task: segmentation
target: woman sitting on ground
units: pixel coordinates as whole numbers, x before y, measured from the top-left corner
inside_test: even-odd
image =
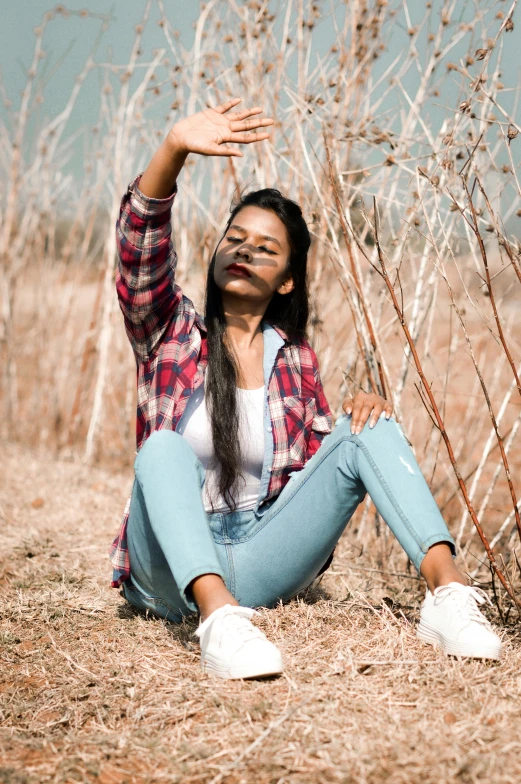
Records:
[[[117,289],[126,329],[136,357],[138,378],[137,447],[134,484],[119,534],[112,546],[113,580],[131,604],[177,623],[189,613],[200,612],[199,636],[203,670],[224,678],[245,678],[281,673],[284,665],[279,651],[251,621],[257,606],[269,608],[296,595],[326,569],[339,538],[366,492],[427,585],[417,634],[423,640],[460,656],[499,658],[500,640],[477,606],[485,600],[454,565],[455,545],[388,401],[375,394],[360,393],[343,403],[344,414],[334,424],[323,390],[316,355],[306,339],[308,304],[306,269],[310,236],[299,205],[271,187],[248,193],[234,206],[208,268],[204,321],[175,281],[177,257],[171,239],[171,211],[177,191],[177,178],[188,154],[242,156],[226,143],[252,144],[270,138],[263,129],[274,121],[258,117],[261,107],[232,112],[240,98],[189,116],[174,125],[144,171],[131,182],[122,200],[117,227],[118,258]]]

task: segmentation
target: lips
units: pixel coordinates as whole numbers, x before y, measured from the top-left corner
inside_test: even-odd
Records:
[[[251,274],[247,267],[236,263],[232,263],[226,267],[226,271],[228,271],[239,276],[242,276],[250,278]]]

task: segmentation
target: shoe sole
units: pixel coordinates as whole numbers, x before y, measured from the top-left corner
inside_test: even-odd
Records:
[[[268,665],[253,667],[251,665],[240,667],[229,668],[221,664],[210,656],[208,656],[201,661],[201,669],[206,673],[224,679],[243,679],[274,676],[282,674],[283,670],[282,662],[277,664],[273,663]]]
[[[436,647],[441,647],[444,652],[449,655],[472,658],[491,659],[497,660],[500,659],[501,649],[501,644],[494,646],[477,648],[459,643],[454,643],[447,639],[437,630],[420,620],[416,633],[417,638]]]

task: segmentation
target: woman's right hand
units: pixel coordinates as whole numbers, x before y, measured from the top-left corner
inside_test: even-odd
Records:
[[[242,157],[243,153],[236,149],[226,146],[230,142],[245,144],[264,140],[271,137],[269,133],[261,131],[250,132],[255,129],[265,127],[274,123],[272,118],[260,118],[253,116],[263,112],[262,108],[257,106],[250,109],[234,112],[228,112],[231,108],[237,105],[242,99],[234,98],[214,108],[207,108],[180,121],[173,126],[167,137],[178,149],[186,153],[191,152],[209,156],[231,156]]]

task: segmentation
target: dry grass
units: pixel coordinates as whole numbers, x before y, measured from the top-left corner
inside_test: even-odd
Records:
[[[354,522],[343,538],[331,570],[314,594],[264,613],[259,623],[283,652],[287,666],[285,677],[272,681],[222,682],[200,674],[194,619],[178,627],[134,612],[109,584],[107,549],[131,480],[131,472],[111,473],[70,462],[54,462],[15,446],[5,447],[0,511],[3,517],[0,638],[3,663],[0,687],[0,781],[6,784],[97,782],[104,784],[159,782],[247,783],[318,782],[368,783],[519,782],[521,775],[519,731],[521,713],[521,657],[518,626],[504,626],[505,652],[501,663],[451,660],[415,640],[414,629],[424,585],[406,570],[406,557],[384,529],[362,553]]]

